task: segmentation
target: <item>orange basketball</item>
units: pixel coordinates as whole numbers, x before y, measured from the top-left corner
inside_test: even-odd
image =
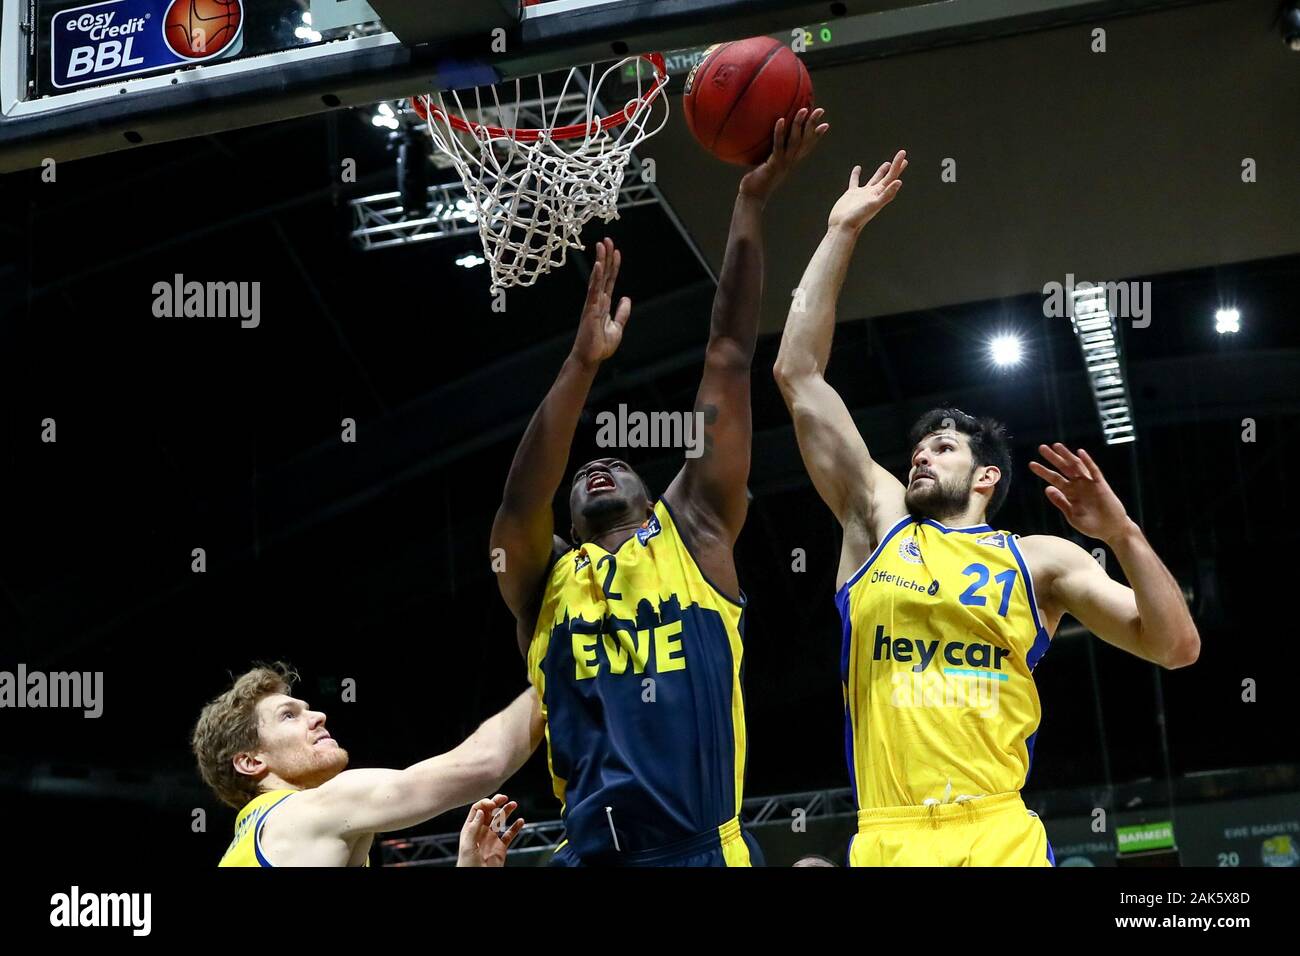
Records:
[[[724,162],[746,165],[761,164],[770,154],[775,121],[783,116],[789,124],[801,108],[811,108],[813,100],[811,79],[801,60],[783,43],[770,37],[757,37],[711,47],[688,76],[684,94],[684,108],[689,128],[704,148]]]
[[[216,55],[229,46],[237,37],[242,19],[242,8],[240,0],[173,0],[164,17],[164,37],[169,47],[178,55],[186,58],[201,59]]]

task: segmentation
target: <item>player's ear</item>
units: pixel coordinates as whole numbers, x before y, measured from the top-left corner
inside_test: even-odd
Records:
[[[576,548],[582,543],[579,538],[575,527],[571,525],[569,532],[570,543]]]
[[[1001,478],[1001,470],[995,465],[983,466],[983,470],[978,482],[982,486],[995,487],[998,482]]]
[[[266,761],[258,755],[244,752],[235,755],[232,759],[232,764],[236,772],[242,775],[253,777],[259,777],[267,768]]]

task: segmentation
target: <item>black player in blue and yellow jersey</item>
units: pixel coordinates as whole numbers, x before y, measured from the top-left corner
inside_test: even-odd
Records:
[[[255,667],[234,680],[232,686],[205,706],[192,734],[192,745],[202,777],[223,802],[239,810],[233,838],[218,866],[227,867],[315,866],[367,866],[374,834],[413,826],[494,790],[526,761],[539,744],[543,732],[540,705],[531,687],[454,749],[401,770],[377,769],[346,770],[348,753],[326,729],[326,716],[290,694],[295,676],[285,665]],[[508,846],[524,823],[504,824],[516,805],[501,794],[474,802],[462,831],[458,866],[502,866]]]
[[[1042,444],[1039,451],[1052,466],[1029,465],[1047,483],[1046,494],[1076,530],[1111,547],[1132,587],[1114,582],[1085,550],[1063,538],[1044,535],[1019,537],[986,523],[1007,496],[1011,459],[1003,426],[949,408],[930,411],[913,427],[911,464],[906,486],[873,460],[842,399],[825,381],[839,294],[859,232],[900,190],[906,155],[901,151],[863,186],[856,167],[801,282],[805,300],[789,314],[774,372],[795,422],[797,440],[813,483],[844,529],[836,596],[843,627],[842,666],[846,713],[846,752],[860,819],[849,853],[850,865],[1052,865],[1052,853],[1042,824],[1019,797],[1029,772],[1041,709],[1032,674],[1063,614],[1070,613],[1101,639],[1169,669],[1190,664],[1199,656],[1199,635],[1178,586],[1086,452]]]
[[[500,591],[517,619],[518,639],[545,714],[550,766],[567,836],[553,858],[553,865],[747,866],[756,861],[757,847],[739,828],[746,750],[742,686],[744,598],[739,586],[732,548],[745,520],[751,443],[750,375],[759,319],[763,271],[762,211],[773,190],[826,133],[819,111],[801,110],[789,129],[777,122],[772,156],[739,183],[695,408],[705,423],[705,451],[688,460],[656,504],[635,471],[617,457],[594,460],[575,471],[569,488],[570,542],[554,535],[553,499],[563,480],[576,427],[600,364],[616,351],[631,312],[628,298],[610,313],[621,258],[608,239],[600,244],[575,345],[521,440],[492,532],[492,548],[505,551]]]

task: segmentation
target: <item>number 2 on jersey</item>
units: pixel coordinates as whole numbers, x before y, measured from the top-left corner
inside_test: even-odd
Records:
[[[609,564],[609,568],[605,575],[602,586],[606,599],[613,600],[620,600],[622,596],[620,592],[615,592],[611,590],[613,579],[616,572],[616,560],[613,555],[607,554],[597,562],[597,570],[607,563]]]

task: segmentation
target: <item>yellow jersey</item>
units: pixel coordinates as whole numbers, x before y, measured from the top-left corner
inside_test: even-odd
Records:
[[[273,865],[263,855],[260,845],[260,832],[267,815],[279,804],[299,791],[292,789],[278,789],[261,793],[246,804],[239,812],[236,819],[234,836],[218,867],[269,867]]]
[[[841,663],[846,715],[846,754],[858,810],[913,806],[926,802],[1020,791],[1028,777],[1041,710],[1032,672],[1051,641],[1040,620],[1031,578],[1013,534],[984,525],[957,529],[908,516],[894,525],[865,563],[840,589],[836,597],[844,632]]]
[[[276,865],[267,859],[260,844],[260,834],[268,814],[284,801],[300,791],[286,788],[263,792],[248,802],[240,811],[236,819],[234,836],[218,866],[223,867],[272,867]],[[360,866],[367,867],[371,864],[368,857]]]
[[[742,685],[744,596],[726,597],[706,579],[683,539],[666,500],[658,500],[648,521],[612,553],[590,542],[557,558],[547,576],[543,600],[528,653],[529,674],[545,714],[549,764],[570,847],[585,861],[666,847],[713,830],[726,837],[741,809],[746,748]]]

